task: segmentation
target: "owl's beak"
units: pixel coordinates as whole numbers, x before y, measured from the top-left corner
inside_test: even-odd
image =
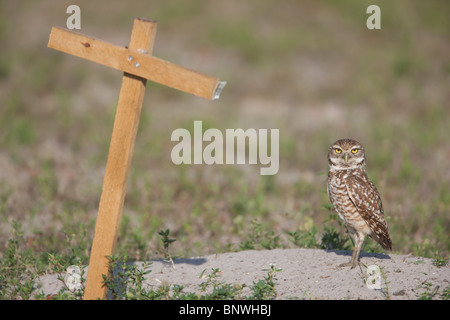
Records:
[[[346,165],[348,162],[348,155],[346,152],[344,156],[345,161]]]

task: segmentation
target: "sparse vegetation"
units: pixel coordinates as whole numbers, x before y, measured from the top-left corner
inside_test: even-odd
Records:
[[[191,292],[186,291],[183,286],[175,283],[172,284],[164,283],[156,287],[145,285],[145,276],[151,273],[151,263],[145,263],[141,266],[136,265],[128,262],[128,256],[121,257],[111,256],[109,260],[110,276],[104,278],[104,285],[108,287],[108,298],[115,300],[208,300],[228,300],[235,299],[250,300],[254,299],[258,300],[271,299],[276,298],[276,282],[275,273],[282,271],[273,266],[269,269],[266,277],[253,283],[249,288],[250,295],[246,295],[242,292],[247,286],[244,284],[233,283],[235,284],[226,283],[220,280],[221,271],[217,268],[213,269],[208,273],[206,269],[200,274],[199,278],[206,280],[198,285],[198,290]],[[84,282],[80,289],[72,292],[65,286],[57,294],[50,297],[45,297],[41,294],[36,294],[33,298],[40,299],[81,299],[84,293]]]

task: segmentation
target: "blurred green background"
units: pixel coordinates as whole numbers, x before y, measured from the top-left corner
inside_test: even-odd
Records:
[[[67,6],[75,3],[81,7],[81,32],[124,47],[128,43],[134,17],[143,17],[159,21],[154,56],[218,77],[228,82],[219,101],[212,102],[152,83],[147,86],[118,243],[118,252],[137,260],[162,256],[158,231],[168,229],[176,240],[171,246],[172,255],[189,256],[251,248],[264,249],[301,245],[292,239],[292,233],[303,232],[319,239],[325,228],[334,227],[344,239],[345,233],[333,218],[326,192],[327,152],[330,143],[342,137],[353,137],[366,147],[368,173],[381,192],[395,253],[410,253],[431,257],[448,256],[450,217],[450,89],[450,2],[444,0],[372,1],[292,1],[206,1],[6,1],[0,1],[0,223],[0,258],[13,235],[13,222],[19,224],[23,248],[37,252],[71,252],[86,264],[91,244],[116,106],[121,83],[121,72],[46,48],[52,25],[66,27]],[[259,176],[259,165],[173,165],[169,154],[175,144],[169,139],[176,128],[193,129],[193,120],[203,120],[203,128],[280,129],[280,170],[276,176]],[[381,7],[381,30],[368,30],[366,9],[372,3]],[[369,241],[365,248],[377,246]]]

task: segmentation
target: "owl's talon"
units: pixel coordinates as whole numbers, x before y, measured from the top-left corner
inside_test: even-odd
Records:
[[[352,267],[352,263],[350,262],[346,263],[343,263],[338,266],[341,268]]]
[[[360,262],[358,261],[349,261],[348,263],[344,263],[339,265],[340,268],[345,268],[350,267],[350,269],[356,268],[355,267],[360,265]]]

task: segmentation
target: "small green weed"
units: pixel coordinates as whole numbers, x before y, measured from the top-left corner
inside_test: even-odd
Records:
[[[330,227],[325,227],[324,230],[321,241],[321,248],[324,249],[348,250],[352,249],[348,243],[348,239],[343,239],[339,231],[338,231],[332,226]]]
[[[218,268],[214,268],[209,275],[205,275],[205,270],[201,273],[200,278],[206,278],[206,282],[203,282],[199,285],[201,294],[197,295],[197,298],[203,300],[223,300],[234,299],[239,296],[243,286],[237,285],[233,285],[228,283],[222,282],[218,280],[219,275],[223,272]]]
[[[324,226],[324,232],[321,239],[321,248],[324,249],[349,250],[352,248],[349,242],[349,239],[343,238],[340,232],[340,230],[346,230],[344,223],[340,219],[335,212],[330,212],[327,219],[325,223],[331,226]],[[336,225],[339,229],[339,230],[335,228]]]
[[[384,293],[385,293],[386,300],[390,300],[391,298],[389,292],[389,288],[388,284],[391,282],[387,280],[387,276],[385,272],[383,267],[380,267],[380,269],[381,275],[384,281],[385,285]]]
[[[163,252],[166,260],[170,262],[172,265],[175,270],[175,266],[171,255],[169,251],[169,247],[171,244],[172,243],[176,241],[176,239],[173,239],[169,238],[170,233],[170,229],[165,229],[167,230],[162,230],[158,233],[161,237],[161,241],[163,245],[164,250]]]
[[[416,289],[421,288],[425,290],[424,292],[420,294],[418,299],[421,300],[431,300],[438,294],[440,286],[436,286],[432,289],[430,288],[434,285],[432,283],[428,282],[424,283],[421,283],[423,284]]]
[[[449,300],[450,296],[450,286],[447,286],[442,292],[440,296],[442,299],[443,300]]]
[[[319,248],[320,246],[316,239],[317,229],[314,225],[310,230],[298,230],[294,232],[288,232],[288,234],[293,244],[299,247],[304,248]]]
[[[278,272],[282,271],[281,269],[277,269],[274,265],[271,265],[267,275],[264,279],[253,283],[253,286],[251,287],[253,294],[248,299],[261,300],[267,300],[276,298],[277,294],[275,287],[275,283],[274,280],[276,280],[275,275]]]
[[[448,265],[448,259],[447,257],[443,257],[438,253],[436,253],[436,255],[432,262],[433,265],[439,268],[444,267]]]
[[[240,245],[240,250],[271,249],[277,248],[281,247],[280,237],[272,231],[268,231],[264,229],[261,223],[254,219],[251,223],[250,233],[247,238]]]

